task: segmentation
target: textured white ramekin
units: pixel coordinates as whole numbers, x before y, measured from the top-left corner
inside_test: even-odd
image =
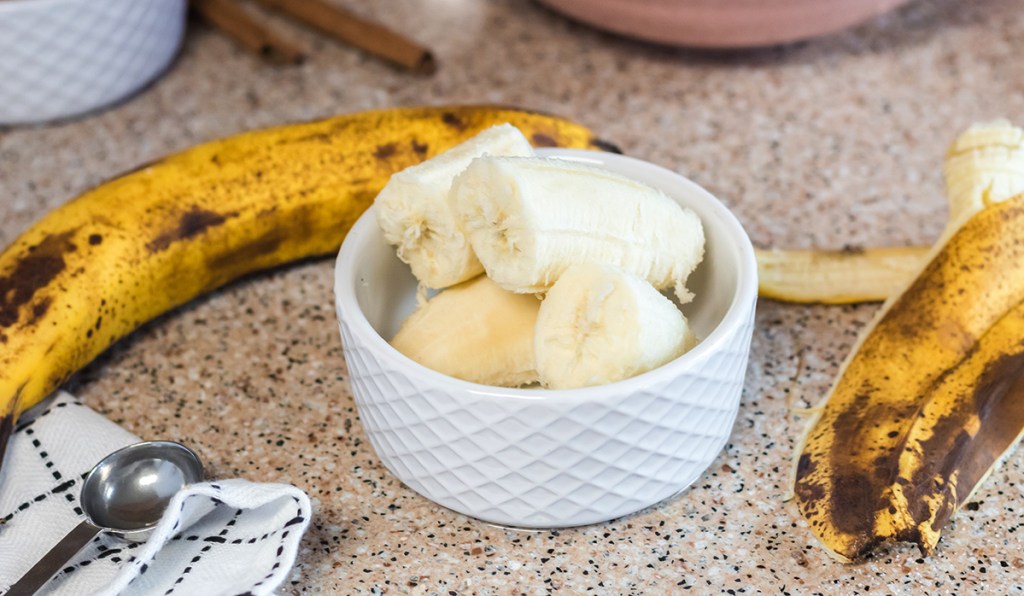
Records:
[[[738,221],[714,196],[682,176],[646,162],[617,154],[548,148],[539,154],[593,163],[659,188],[701,216],[707,239],[707,256],[689,283],[697,298],[683,310],[703,341],[690,352],[655,370],[621,382],[577,390],[506,389],[464,382],[425,368],[394,350],[387,341],[414,307],[416,281],[379,232],[372,209],[363,215],[346,237],[336,264],[335,293],[341,334],[353,392],[362,422],[373,447],[387,468],[415,491],[445,507],[489,522],[517,527],[550,528],[596,523],[629,514],[673,496],[694,482],[725,446],[737,414],[748,357],[757,293],[756,265],[751,243]]]

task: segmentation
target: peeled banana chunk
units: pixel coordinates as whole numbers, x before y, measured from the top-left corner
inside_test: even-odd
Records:
[[[552,287],[541,304],[536,325],[535,352],[541,385],[555,389],[567,389],[612,383],[652,370],[678,357],[696,342],[685,317],[675,304],[646,281],[612,266],[589,263],[569,266]]]
[[[489,277],[504,288],[517,293],[545,293],[571,265],[596,263],[614,266],[651,283],[657,289],[672,288],[684,304],[693,298],[684,283],[704,256],[704,235],[702,225],[696,214],[652,187],[595,167],[552,158],[489,156],[475,159],[453,184],[451,202],[462,220],[471,244]]]
[[[485,276],[480,276],[444,290],[419,307],[403,324],[390,343],[399,351],[416,362],[441,373],[467,381],[496,386],[517,387],[538,381],[533,348],[534,333],[540,302],[535,296],[509,293]]]
[[[501,124],[487,129],[444,153],[392,175],[374,202],[378,223],[387,241],[396,246],[399,258],[410,265],[413,273],[424,286],[431,288],[444,288],[469,279],[481,273],[483,269],[464,233],[462,224],[448,204],[449,192],[454,178],[466,168],[473,159],[485,155],[533,155],[532,147],[521,131],[510,124]]]

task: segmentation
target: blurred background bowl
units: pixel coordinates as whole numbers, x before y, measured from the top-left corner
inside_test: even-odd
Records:
[[[0,124],[36,123],[79,115],[114,103],[137,91],[164,71],[179,49],[184,31],[187,8],[187,0],[0,0]]]
[[[766,46],[801,40],[839,31],[895,8],[909,0],[539,0],[572,18],[594,26],[631,37],[671,45],[710,48],[740,48]]]

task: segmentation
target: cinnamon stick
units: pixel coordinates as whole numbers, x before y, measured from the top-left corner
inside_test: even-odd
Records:
[[[299,64],[305,59],[301,49],[280,37],[265,27],[248,14],[236,0],[191,0],[191,5],[198,15],[204,20],[241,45],[261,58],[273,64]]]
[[[432,54],[428,49],[397,33],[381,25],[362,18],[347,10],[322,0],[255,0],[260,4],[288,15],[335,38],[389,61],[398,66],[416,73],[431,74],[436,70],[436,63]]]

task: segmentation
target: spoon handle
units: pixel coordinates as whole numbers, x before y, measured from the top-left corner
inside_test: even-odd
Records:
[[[102,529],[85,520],[72,530],[16,582],[10,588],[5,596],[29,596],[36,593],[42,587],[57,573],[62,569],[65,564],[94,538]]]

